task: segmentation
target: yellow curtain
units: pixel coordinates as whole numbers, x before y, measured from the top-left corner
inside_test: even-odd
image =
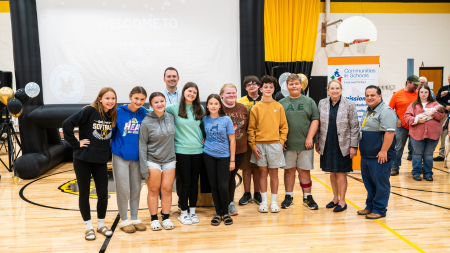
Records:
[[[264,28],[265,50],[265,61],[280,62],[286,62],[307,61],[312,62],[314,58],[318,27],[320,7],[320,0],[265,0],[264,13]]]

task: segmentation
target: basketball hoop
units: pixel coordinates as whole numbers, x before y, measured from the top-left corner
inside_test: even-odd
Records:
[[[352,44],[356,44],[357,48],[357,53],[360,54],[365,54],[365,52],[368,42],[369,44],[370,39],[354,39]]]

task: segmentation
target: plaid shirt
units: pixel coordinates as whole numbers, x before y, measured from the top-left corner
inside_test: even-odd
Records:
[[[339,145],[343,156],[348,156],[351,147],[358,148],[360,130],[358,116],[355,104],[351,101],[341,96],[337,117],[337,123],[336,121],[338,135]],[[327,98],[320,100],[318,107],[320,117],[320,121],[318,130],[316,134],[318,136],[320,149],[320,153],[323,154],[327,136],[328,130],[329,119],[330,103],[330,98]]]

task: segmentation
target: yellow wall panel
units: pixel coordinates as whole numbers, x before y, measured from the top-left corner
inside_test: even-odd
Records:
[[[9,13],[10,11],[9,5],[9,1],[0,1],[0,13]]]
[[[331,13],[400,13],[441,14],[450,13],[450,3],[411,3],[377,2],[331,2]],[[321,1],[320,6],[320,12],[324,12],[325,8],[325,3]]]

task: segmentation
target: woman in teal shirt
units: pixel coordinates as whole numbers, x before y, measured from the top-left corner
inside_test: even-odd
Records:
[[[192,82],[187,82],[183,88],[182,95],[180,103],[176,103],[166,107],[166,111],[174,116],[175,120],[175,138],[176,168],[177,173],[181,182],[181,189],[179,189],[179,202],[181,210],[181,215],[177,218],[182,224],[189,225],[199,222],[199,218],[195,213],[196,205],[198,194],[198,181],[201,167],[203,160],[203,135],[200,126],[202,120],[204,109],[201,104],[199,97],[198,86]],[[189,206],[189,215],[188,213]]]

